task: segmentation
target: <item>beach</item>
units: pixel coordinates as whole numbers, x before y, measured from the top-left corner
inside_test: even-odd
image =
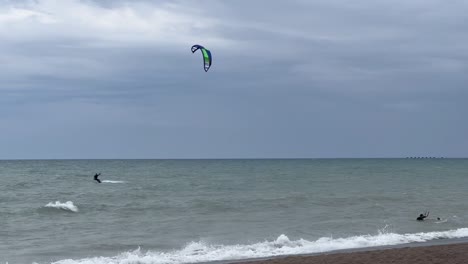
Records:
[[[417,264],[421,263],[428,264],[461,264],[468,263],[468,243],[439,245],[397,248],[356,252],[334,253],[306,256],[294,256],[280,257],[271,259],[245,262],[237,262],[237,264],[323,264],[400,264]]]

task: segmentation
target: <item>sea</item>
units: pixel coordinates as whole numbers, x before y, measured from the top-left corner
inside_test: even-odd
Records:
[[[468,237],[468,159],[266,159],[138,160],[0,160],[0,263],[19,264],[171,264],[216,262],[226,263],[245,259],[266,258],[288,255],[307,254],[435,241],[448,241]],[[430,212],[426,221],[415,221],[418,214]],[[94,173],[100,173],[101,184],[93,180]]]

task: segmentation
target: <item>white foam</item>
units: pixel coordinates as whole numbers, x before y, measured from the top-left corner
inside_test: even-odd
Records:
[[[369,247],[395,245],[413,242],[423,242],[438,239],[443,239],[468,237],[468,227],[455,230],[423,233],[408,234],[380,233],[377,235],[370,235],[356,236],[345,238],[335,238],[324,237],[314,241],[310,241],[302,239],[292,241],[285,235],[280,235],[275,241],[268,241],[247,245],[212,245],[202,242],[191,242],[182,249],[169,252],[155,252],[153,251],[143,252],[139,249],[131,252],[126,252],[114,257],[100,257],[88,258],[77,260],[68,259],[52,263],[55,264],[174,264],[246,259],[278,256],[285,255],[305,254],[326,252],[335,250],[346,249],[352,249]]]
[[[77,206],[74,205],[72,201],[68,201],[64,203],[59,202],[61,201],[57,201],[54,203],[50,202],[44,207],[66,210],[74,212],[78,212],[78,210]]]
[[[103,180],[102,183],[125,183],[125,181],[117,181],[107,180]]]

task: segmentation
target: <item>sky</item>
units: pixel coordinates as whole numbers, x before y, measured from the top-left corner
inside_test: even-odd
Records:
[[[227,158],[340,158],[429,156],[444,157],[468,157],[468,19],[468,1],[460,0],[299,0],[277,1],[266,0],[242,1],[192,0],[188,1],[98,0],[0,0],[0,159]],[[213,67],[205,74],[201,52],[191,54],[190,47],[198,43],[212,51]]]

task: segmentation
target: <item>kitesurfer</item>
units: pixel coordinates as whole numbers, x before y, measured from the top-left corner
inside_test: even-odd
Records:
[[[98,183],[102,183],[101,182],[98,178],[101,174],[102,173],[96,173],[94,176],[94,181],[95,179]]]
[[[428,217],[429,213],[429,211],[424,214],[420,214],[419,217],[418,216],[416,220],[421,221],[422,221],[426,218]]]

